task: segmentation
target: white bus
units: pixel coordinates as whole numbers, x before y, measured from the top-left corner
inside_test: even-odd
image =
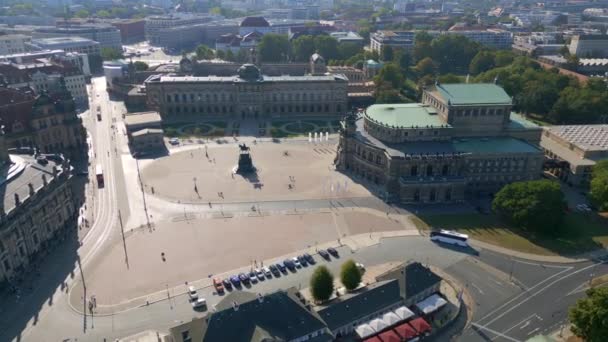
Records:
[[[437,231],[431,231],[430,236],[430,240],[434,241],[466,247],[468,246],[468,235],[452,231],[446,230],[441,230]]]

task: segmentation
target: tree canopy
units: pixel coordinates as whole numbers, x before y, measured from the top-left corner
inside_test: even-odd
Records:
[[[263,36],[258,46],[259,55],[262,62],[277,62],[286,61],[289,51],[289,42],[287,36],[285,35],[268,33]]]
[[[121,52],[113,48],[107,47],[102,47],[100,53],[103,60],[114,60],[123,58],[123,56]]]
[[[591,288],[585,292],[588,297],[578,300],[574,306],[570,308],[569,314],[569,318],[572,325],[571,329],[573,333],[588,342],[598,342],[605,341],[608,334],[608,287]]]
[[[516,182],[506,185],[496,194],[492,204],[492,209],[503,217],[522,228],[531,232],[547,234],[556,234],[564,218],[564,213],[565,201],[558,182],[547,180],[535,180],[531,181]]]
[[[402,85],[405,79],[400,69],[396,64],[392,63],[385,63],[379,71],[375,78],[376,84],[386,83],[391,85],[392,89],[393,88],[399,89]]]
[[[361,282],[362,278],[361,272],[354,261],[351,259],[345,262],[341,267],[340,279],[345,288],[349,291],[351,291],[357,288]]]
[[[310,282],[310,289],[312,297],[317,301],[324,301],[330,298],[332,294],[334,289],[333,280],[333,275],[329,271],[326,266],[318,266],[314,271],[311,277]]]
[[[592,177],[590,185],[590,196],[593,202],[597,205],[600,210],[608,210],[608,160],[602,160],[597,163],[593,168]]]
[[[207,60],[212,59],[216,56],[215,55],[214,51],[206,45],[202,44],[198,45],[195,51],[196,55],[197,60]]]
[[[143,71],[148,70],[149,66],[147,63],[140,61],[135,61],[134,64],[135,70],[139,71]]]

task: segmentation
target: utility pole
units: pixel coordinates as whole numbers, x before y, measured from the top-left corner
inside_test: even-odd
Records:
[[[509,279],[511,282],[513,278],[514,266],[514,260],[511,256],[511,266],[510,270]]]
[[[120,224],[120,229],[123,243],[123,247],[125,255],[125,260],[127,268],[128,270],[129,268],[129,262],[127,250],[126,241],[124,233],[124,230],[123,223],[121,215],[121,211],[119,209],[118,214],[118,216]]]

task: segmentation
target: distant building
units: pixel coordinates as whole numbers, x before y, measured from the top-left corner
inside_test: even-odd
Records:
[[[87,54],[75,52],[66,52],[63,50],[39,50],[41,51],[28,52],[24,53],[0,56],[0,61],[4,61],[19,64],[25,64],[39,61],[41,59],[48,59],[71,63],[79,68],[85,76],[91,76],[90,66]]]
[[[258,32],[264,34],[272,32],[270,24],[265,18],[261,17],[247,17],[240,23],[239,34],[243,36],[250,33],[254,32]]]
[[[545,127],[542,136],[540,144],[548,159],[545,164],[546,169],[563,181],[573,185],[585,187],[589,185],[593,167],[598,161],[608,159],[608,125],[576,125],[554,126]]]
[[[0,207],[0,284],[11,286],[28,272],[35,261],[50,250],[52,246],[70,234],[76,235],[76,203],[71,188],[70,164],[61,156],[34,155],[32,150],[28,153],[8,150],[0,131],[0,166],[4,176],[0,188],[3,197]]]
[[[542,169],[542,152],[535,146],[540,140],[540,128],[516,115],[511,115],[512,100],[501,88],[494,84],[438,84],[423,92],[422,103],[373,105],[364,110],[362,119],[350,114],[344,122],[338,148],[337,167],[380,187],[387,199],[405,203],[432,203],[461,201],[468,197],[494,193],[506,184],[518,181],[539,179]]]
[[[112,25],[120,30],[121,39],[124,44],[128,44],[143,41],[145,40],[145,27],[146,21],[143,19],[129,19],[117,21],[112,23]]]
[[[364,39],[358,33],[350,31],[346,32],[331,32],[329,35],[334,38],[340,43],[354,43],[363,46],[365,43]]]
[[[78,37],[57,37],[55,38],[41,38],[32,40],[29,45],[33,51],[48,50],[62,50],[68,52],[75,52],[90,55],[100,55],[100,43],[90,39]]]
[[[5,55],[23,53],[27,50],[26,45],[32,38],[29,36],[19,34],[10,34],[6,35],[0,35],[0,55]]]
[[[242,36],[233,34],[229,34],[223,35],[215,41],[215,49],[226,52],[229,51],[236,55],[242,50],[247,51],[247,52],[254,48],[258,45],[262,38],[262,33],[255,31]]]
[[[608,35],[577,35],[572,37],[569,47],[570,54],[576,55],[580,58],[601,58],[608,57]]]
[[[100,48],[111,48],[122,52],[122,43],[120,31],[115,26],[100,24],[90,24],[88,25],[80,25],[56,27],[44,27],[38,28],[33,31],[33,39],[63,37],[80,37],[92,40],[97,42],[100,44]]]
[[[431,36],[436,37],[443,34],[451,34],[460,35],[487,47],[499,49],[510,49],[513,42],[513,37],[511,32],[496,29],[472,30],[465,30],[441,31],[427,31]],[[408,51],[414,48],[415,42],[415,38],[417,31],[381,31],[373,32],[370,38],[370,47],[380,54],[384,46],[390,46],[394,48],[400,48]]]
[[[204,14],[176,13],[165,16],[157,16],[147,17],[145,20],[145,38],[153,45],[162,45],[160,41],[161,40],[160,36],[162,32],[172,28],[185,27],[206,23],[211,21],[215,18],[212,15]]]
[[[233,118],[237,119],[305,116],[340,117],[347,109],[347,91],[348,81],[344,75],[316,74],[315,68],[320,67],[325,70],[324,62],[320,56],[311,61],[312,75],[298,76],[263,76],[256,65],[248,64],[241,66],[233,76],[171,76],[155,75],[148,78],[145,82],[149,108],[158,111],[165,118],[185,116]]]

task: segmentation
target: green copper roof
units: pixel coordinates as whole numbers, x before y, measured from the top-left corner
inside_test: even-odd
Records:
[[[540,153],[540,150],[532,145],[522,140],[509,137],[494,137],[490,138],[457,138],[453,140],[453,146],[457,152],[478,154],[515,153]]]
[[[446,101],[453,105],[495,104],[511,104],[511,99],[504,89],[497,85],[492,83],[485,83],[481,84],[440,84],[436,85],[436,92]]]
[[[416,126],[419,128],[450,127],[442,121],[434,108],[429,106],[424,105],[417,103],[411,103],[409,104],[386,104],[372,105],[366,109],[366,113],[367,117],[375,121],[388,126],[403,127],[411,128]]]

